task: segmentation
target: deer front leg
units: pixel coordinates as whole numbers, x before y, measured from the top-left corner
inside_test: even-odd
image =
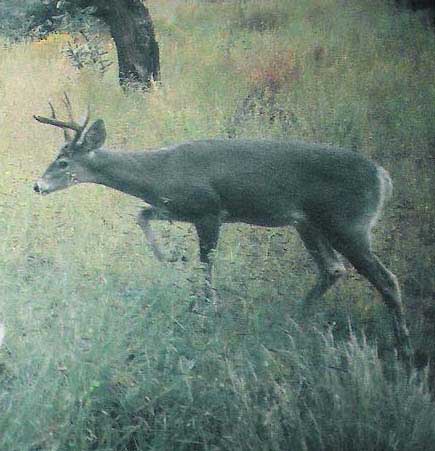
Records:
[[[137,223],[142,229],[154,255],[159,261],[165,261],[165,258],[157,243],[153,230],[151,228],[149,221],[152,219],[157,219],[158,213],[154,208],[148,208],[150,209],[145,209],[140,212],[137,219]]]
[[[199,238],[200,258],[201,263],[205,266],[205,295],[206,299],[216,301],[212,284],[212,266],[213,262],[210,256],[211,252],[216,249],[219,237],[220,221],[218,217],[210,216],[209,217],[203,218],[199,221],[195,222],[195,227]]]

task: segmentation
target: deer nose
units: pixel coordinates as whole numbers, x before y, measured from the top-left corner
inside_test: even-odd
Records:
[[[40,193],[40,191],[41,193],[40,188],[38,183],[35,183],[33,187],[33,189],[36,193]]]

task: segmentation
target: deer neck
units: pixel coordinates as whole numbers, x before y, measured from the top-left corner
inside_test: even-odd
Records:
[[[101,149],[90,154],[87,159],[87,166],[91,176],[90,182],[106,186],[133,196],[140,198],[153,205],[158,204],[158,196],[156,192],[156,183],[152,183],[156,169],[145,153],[141,152],[132,152],[128,153],[116,152]]]

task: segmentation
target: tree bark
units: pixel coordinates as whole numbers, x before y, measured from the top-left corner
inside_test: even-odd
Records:
[[[117,48],[120,84],[124,86],[133,83],[137,83],[149,88],[151,81],[159,79],[159,49],[155,36],[153,24],[148,10],[140,0],[96,0],[97,14],[108,26]]]
[[[62,2],[55,0],[51,0],[40,3],[36,3],[33,10],[34,20],[30,27],[43,27],[44,34],[54,31],[57,24],[52,19],[63,12],[68,12],[73,15],[79,14],[83,8],[94,8],[93,14],[101,20],[108,26],[117,50],[119,70],[119,79],[121,86],[127,86],[131,84],[137,84],[146,88],[150,86],[152,80],[158,80],[160,68],[159,59],[159,48],[155,36],[153,24],[148,10],[142,0],[71,0],[67,2]]]
[[[108,25],[112,37],[116,46],[118,58],[120,85],[126,87],[132,84],[137,84],[146,88],[150,86],[152,80],[158,80],[160,68],[159,57],[159,48],[155,36],[153,24],[148,10],[141,0],[83,0],[78,3],[82,6],[92,6],[96,8],[95,15]]]

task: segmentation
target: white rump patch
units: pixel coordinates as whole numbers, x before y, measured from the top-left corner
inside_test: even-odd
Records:
[[[379,192],[380,196],[378,205],[376,211],[375,215],[371,218],[370,225],[370,229],[376,224],[382,212],[385,202],[391,197],[393,188],[392,181],[388,172],[382,167],[378,166],[377,170],[378,172],[379,188]]]
[[[5,334],[5,329],[4,324],[0,322],[0,345],[1,347]]]

